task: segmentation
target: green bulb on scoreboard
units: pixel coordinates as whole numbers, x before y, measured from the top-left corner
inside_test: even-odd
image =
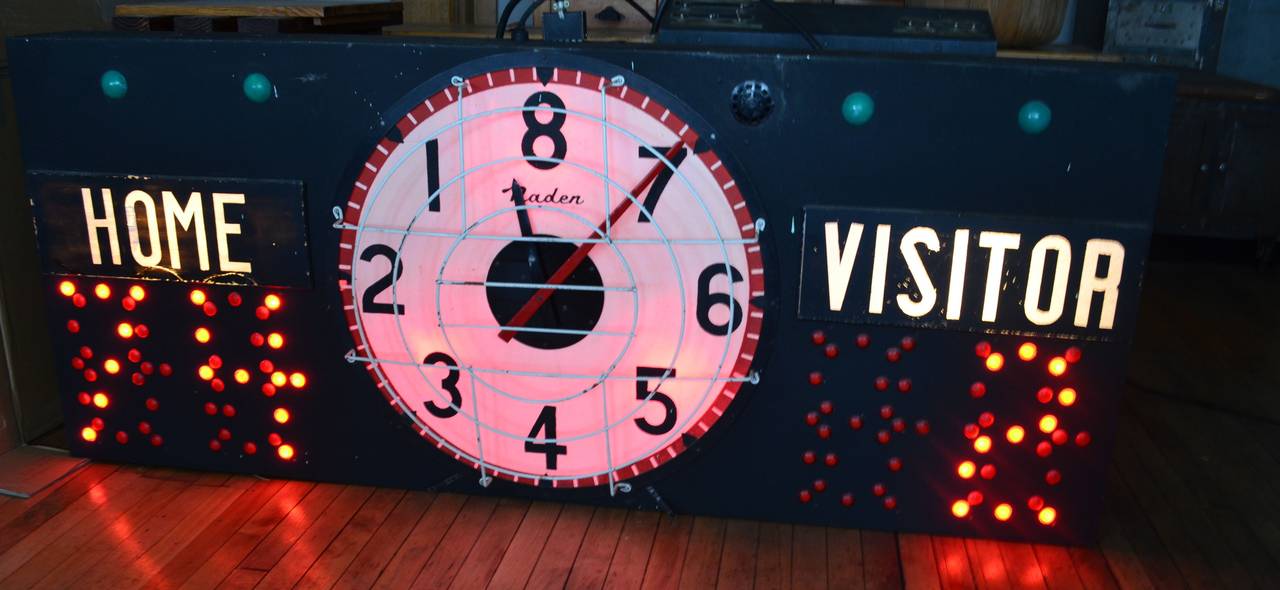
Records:
[[[263,103],[270,99],[273,92],[273,88],[269,79],[264,75],[260,73],[252,73],[245,77],[243,84],[243,90],[247,98],[253,102],[258,103]]]
[[[847,122],[856,126],[860,126],[866,123],[872,118],[875,108],[874,100],[867,94],[863,92],[853,92],[844,99],[841,110],[842,115]]]
[[[1028,134],[1035,135],[1041,133],[1047,129],[1051,121],[1051,111],[1048,105],[1041,101],[1037,100],[1031,100],[1024,104],[1020,109],[1018,115],[1018,124],[1022,131]]]
[[[105,96],[111,99],[119,99],[124,97],[127,92],[128,88],[127,80],[123,74],[116,70],[108,70],[101,75],[100,82],[101,89]]]

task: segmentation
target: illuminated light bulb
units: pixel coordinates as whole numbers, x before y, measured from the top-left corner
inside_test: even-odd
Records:
[[[965,460],[957,466],[957,474],[963,479],[968,479],[972,478],[976,471],[976,466],[974,462]]]
[[[979,427],[975,424],[966,424],[963,429],[964,436],[968,439],[974,439],[979,435],[980,431]]]
[[[85,369],[83,373],[83,378],[88,382],[95,382],[98,377],[96,372],[92,369]]]
[[[259,369],[264,373],[271,374],[274,370],[274,364],[269,360],[264,360],[259,363]]]
[[[90,427],[86,427],[81,430],[81,438],[87,442],[93,442],[97,440],[97,431]]]
[[[82,358],[87,359],[91,359],[93,356],[93,352],[91,348],[87,346],[82,346],[79,350],[79,354]]]
[[[1039,511],[1037,518],[1040,523],[1047,526],[1054,524],[1057,516],[1056,511],[1053,507],[1048,507],[1046,506]]]
[[[163,438],[158,434],[153,434],[149,439],[150,445],[158,447],[163,444]]]
[[[65,280],[60,282],[58,288],[60,293],[64,296],[69,297],[73,296],[76,292],[76,288],[74,284],[70,281]]]
[[[1039,420],[1039,429],[1045,433],[1051,433],[1058,428],[1058,419],[1053,414],[1046,414]]]
[[[1000,371],[1004,365],[1004,358],[1002,354],[997,352],[993,352],[986,357],[985,365],[988,370],[994,372]]]
[[[1065,388],[1058,393],[1058,402],[1064,407],[1073,405],[1077,399],[1077,392],[1072,388]]]
[[[208,363],[211,368],[217,369],[221,368],[223,363],[221,358],[217,355],[211,355],[208,359]]]
[[[1067,349],[1064,354],[1064,357],[1067,362],[1073,364],[1079,361],[1082,355],[1082,352],[1080,348],[1073,346]]]
[[[100,418],[96,417],[91,420],[90,427],[96,431],[100,431],[104,429],[105,425],[104,421]]]
[[[982,466],[979,472],[980,475],[983,479],[990,480],[994,478],[996,474],[996,469],[994,465],[990,464],[985,464],[987,465]]]
[[[99,392],[93,395],[92,400],[93,404],[100,409],[108,407],[110,401],[107,395],[103,393]]]
[[[259,333],[255,332],[250,335],[250,342],[252,346],[258,347],[262,346],[265,342],[265,337]]]
[[[236,369],[234,373],[234,378],[237,383],[243,384],[247,383],[250,379],[250,375],[248,371],[244,369]]]
[[[994,423],[994,415],[989,412],[984,412],[980,414],[978,422],[981,427],[986,428],[991,427]]]
[[[256,453],[257,449],[256,444],[251,442],[246,442],[243,446],[243,452],[248,455],[252,455]]]
[[[225,417],[233,417],[237,414],[235,409],[232,405],[228,404],[223,406],[222,412]]]
[[[104,361],[103,367],[105,371],[109,374],[117,374],[120,370],[120,363],[116,359],[110,358]]]
[[[208,343],[211,338],[211,333],[208,329],[204,327],[200,327],[195,331],[194,336],[197,342],[202,343]]]
[[[121,306],[124,310],[128,311],[132,311],[136,308],[137,302],[131,297],[125,297],[121,299]]]
[[[134,332],[132,325],[126,322],[121,322],[117,327],[117,334],[122,338],[127,339],[132,337]]]
[[[206,316],[211,317],[215,316],[217,312],[217,308],[215,304],[211,301],[206,301],[202,307],[202,311]]]
[[[198,368],[198,376],[203,380],[208,381],[212,379],[214,375],[214,371],[213,368],[207,365],[203,365]]]
[[[221,392],[224,390],[225,386],[224,382],[219,378],[215,378],[210,381],[210,386],[213,391],[217,392]]]
[[[145,339],[149,336],[149,328],[143,324],[139,324],[134,327],[134,332],[137,337]]]
[[[973,445],[976,452],[984,454],[990,451],[992,444],[990,437],[986,435],[983,435],[976,438]]]
[[[138,386],[141,386],[145,384],[145,377],[140,372],[136,372],[131,375],[131,382]]]
[[[127,444],[128,440],[128,434],[124,431],[117,431],[115,437],[116,441],[120,444]]]
[[[1054,397],[1052,389],[1048,387],[1043,387],[1038,390],[1036,396],[1037,400],[1041,403],[1048,403],[1052,401]]]
[[[261,392],[268,397],[273,397],[276,393],[276,386],[270,383],[264,383],[261,388]]]
[[[289,460],[293,459],[295,451],[291,445],[285,444],[281,444],[277,449],[277,453],[280,458],[284,460]]]
[[[957,518],[964,518],[968,516],[970,512],[970,504],[964,500],[956,500],[951,507],[952,514]]]
[[[273,415],[274,420],[278,423],[283,424],[287,423],[290,419],[290,412],[285,408],[281,407],[274,410]]]
[[[159,375],[166,377],[171,376],[173,371],[171,366],[167,363],[160,363],[158,367]],[[143,367],[145,375],[147,373],[146,368],[147,363],[144,363]]]
[[[72,367],[77,370],[82,370],[85,366],[83,359],[79,357],[73,357],[71,361]]]
[[[193,289],[190,294],[190,299],[191,303],[198,306],[202,306],[207,300],[207,297],[203,290],[197,289]]]
[[[299,372],[294,372],[289,377],[290,386],[291,385],[295,388],[302,389],[306,384],[306,376]]]
[[[1009,427],[1006,433],[1006,437],[1009,442],[1013,444],[1019,444],[1025,437],[1025,429],[1017,424],[1013,426]]]
[[[96,297],[103,300],[108,299],[111,295],[111,290],[109,286],[104,283],[100,283],[95,286],[94,293]]]
[[[982,493],[976,490],[969,493],[966,499],[969,504],[973,506],[981,505],[984,501],[984,497]]]
[[[996,519],[1000,521],[1007,521],[1012,517],[1013,509],[1011,505],[1007,503],[1000,503],[994,508],[993,513]]]
[[[233,307],[237,307],[241,305],[242,301],[242,297],[239,293],[235,292],[230,292],[227,297],[228,304]]]
[[[986,386],[981,382],[974,382],[970,387],[970,396],[976,399],[984,397],[986,393]]]
[[[67,321],[66,327],[69,333],[78,333],[80,330],[80,323],[76,320],[72,319]]]
[[[992,353],[992,348],[990,344],[986,340],[978,343],[975,347],[975,352],[978,357],[982,358],[986,358]]]
[[[284,339],[281,334],[272,332],[268,335],[266,341],[269,347],[275,349],[279,349],[283,347],[284,343]]]
[[[134,348],[127,351],[127,357],[130,362],[136,363],[140,362],[142,357],[141,353],[138,349]]]
[[[1048,372],[1053,376],[1057,377],[1066,373],[1068,361],[1061,357],[1054,357],[1049,361],[1048,368]]]
[[[282,301],[278,295],[274,294],[268,294],[264,299],[264,306],[271,311],[276,311],[281,307]]]
[[[1030,342],[1026,342],[1019,346],[1017,353],[1019,358],[1024,361],[1033,361],[1037,355],[1038,350],[1035,344]]]
[[[93,402],[93,399],[88,392],[80,392],[77,397],[78,401],[81,405],[88,405]]]
[[[279,447],[283,442],[283,441],[280,435],[276,433],[270,433],[267,438],[269,444],[274,447]]]
[[[141,421],[138,425],[138,429],[141,434],[146,435],[151,433],[152,429],[151,425],[145,421]]]
[[[84,295],[79,293],[72,296],[72,302],[75,307],[80,308],[85,308],[87,301]]]
[[[1078,433],[1075,438],[1075,442],[1079,447],[1083,447],[1088,445],[1092,441],[1091,435],[1087,432],[1082,431]]]
[[[145,401],[145,407],[150,411],[155,411],[159,409],[159,402],[154,398],[147,398]]]
[[[271,374],[271,383],[277,387],[283,387],[288,384],[288,376],[284,373],[280,371],[277,371]]]
[[[258,319],[263,320],[267,320],[270,316],[270,311],[264,306],[260,306],[255,309],[255,315]]]
[[[146,296],[146,291],[142,286],[138,285],[132,285],[129,290],[129,297],[136,301],[143,301]]]

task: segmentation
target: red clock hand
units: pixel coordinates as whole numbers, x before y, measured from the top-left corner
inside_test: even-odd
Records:
[[[507,324],[506,328],[499,333],[499,337],[506,342],[510,342],[516,332],[510,328],[522,328],[555,292],[554,286],[562,284],[579,266],[587,257],[598,241],[583,242],[546,281],[547,286],[540,288],[517,312]],[[629,194],[636,198],[652,183],[665,165],[664,161],[670,161],[685,148],[683,142],[677,140],[664,156],[664,160],[659,160],[654,166],[635,186]],[[588,239],[605,234],[607,228],[618,221],[631,205],[633,198],[623,198],[608,217]]]

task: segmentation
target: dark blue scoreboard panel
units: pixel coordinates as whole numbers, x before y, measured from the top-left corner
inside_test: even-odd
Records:
[[[204,38],[112,35],[22,37],[9,42],[27,180],[43,265],[56,362],[73,453],[98,459],[311,479],[532,497],[732,517],[1072,543],[1095,536],[1147,248],[1173,83],[1167,75],[1087,64],[701,51],[619,46],[554,47],[437,40]]]

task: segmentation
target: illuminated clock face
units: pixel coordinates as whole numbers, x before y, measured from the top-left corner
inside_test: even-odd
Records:
[[[373,150],[357,180],[341,219],[340,286],[356,347],[347,360],[366,364],[378,388],[427,440],[482,473],[527,484],[572,487],[612,485],[661,465],[695,443],[726,411],[744,384],[755,379],[752,367],[763,319],[764,275],[756,223],[728,169],[715,152],[699,144],[699,132],[651,94],[629,85],[626,79],[574,69],[526,66],[455,77],[413,108]]]

